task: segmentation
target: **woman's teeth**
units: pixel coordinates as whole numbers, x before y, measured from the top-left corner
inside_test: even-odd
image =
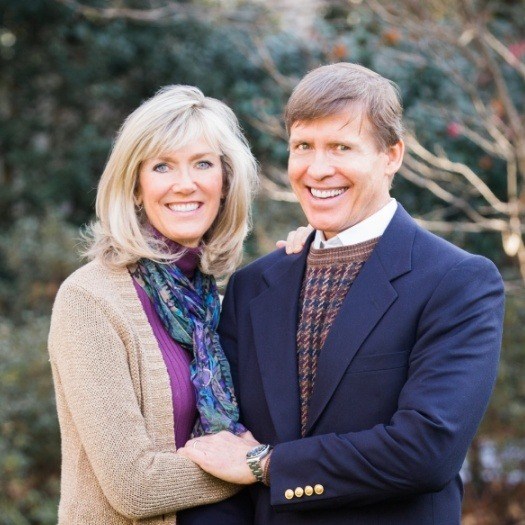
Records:
[[[321,190],[313,188],[310,188],[311,193],[314,197],[324,199],[334,197],[339,195],[343,193],[348,188],[343,188],[328,190]]]
[[[199,206],[199,204],[197,203],[187,203],[183,204],[172,204],[168,205],[169,209],[176,212],[187,212],[196,210]]]

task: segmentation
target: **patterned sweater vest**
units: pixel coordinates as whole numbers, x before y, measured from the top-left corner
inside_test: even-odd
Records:
[[[314,388],[317,369],[318,358],[330,329],[349,290],[362,267],[371,254],[379,239],[375,238],[355,245],[324,249],[310,249],[300,297],[300,315],[296,339],[297,343],[297,350],[301,416],[301,431],[304,438],[308,417],[309,402]]]

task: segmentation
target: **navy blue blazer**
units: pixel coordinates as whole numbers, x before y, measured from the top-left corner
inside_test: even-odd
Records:
[[[393,525],[460,525],[462,486],[459,473],[470,443],[481,420],[494,385],[501,344],[504,298],[502,280],[494,264],[485,258],[468,253],[419,227],[401,205],[350,289],[320,353],[306,436],[301,438],[296,346],[299,298],[308,250],[289,257],[281,249],[252,263],[232,276],[223,303],[220,330],[222,345],[229,360],[243,422],[260,442],[274,445],[270,469],[271,489],[257,483],[230,500],[181,516],[181,523],[213,524],[302,525],[312,524]],[[286,499],[286,490],[323,485],[323,493]]]

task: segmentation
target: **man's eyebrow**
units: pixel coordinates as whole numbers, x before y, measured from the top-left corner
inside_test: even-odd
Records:
[[[352,139],[345,139],[347,138],[342,139],[338,138],[334,138],[333,140],[329,140],[328,139],[327,144],[332,146],[335,145],[341,144],[351,146],[355,146],[357,143],[357,141]]]

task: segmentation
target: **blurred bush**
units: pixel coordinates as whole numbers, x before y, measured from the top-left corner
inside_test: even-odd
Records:
[[[174,83],[196,84],[208,95],[224,100],[237,113],[265,175],[284,189],[287,142],[279,135],[281,111],[293,85],[306,71],[322,63],[346,60],[362,63],[397,81],[402,91],[408,119],[425,145],[442,145],[455,160],[470,163],[501,197],[507,181],[501,165],[451,131],[451,113],[464,111],[465,98],[428,56],[422,56],[414,43],[387,29],[359,3],[335,0],[307,39],[280,30],[262,3],[241,2],[235,15],[212,24],[204,20],[169,18],[154,24],[122,19],[104,20],[87,18],[53,0],[0,0],[0,400],[0,525],[45,525],[56,523],[59,471],[59,438],[46,343],[51,304],[61,281],[81,263],[77,255],[78,227],[92,217],[96,185],[116,131],[126,115],[161,86]],[[502,467],[523,473],[524,465],[503,458],[508,447],[525,440],[525,383],[522,377],[525,364],[525,296],[509,294],[500,375],[490,407],[469,456],[470,482],[465,507],[469,524],[525,523],[523,480],[504,473],[496,479],[489,475],[482,451],[489,440]],[[273,249],[274,241],[305,220],[297,203],[273,200],[263,193],[255,203],[254,230],[246,246],[247,261]],[[498,236],[458,233],[449,236],[454,243],[491,257],[503,271],[513,270],[513,262],[503,255]],[[441,204],[431,195],[397,176],[393,193],[410,211],[425,215]],[[504,34],[523,29],[523,1],[509,0],[500,19]],[[511,95],[522,100],[520,85],[510,85]],[[141,0],[132,1],[137,8],[152,4]],[[102,5],[100,1],[84,0],[84,4]],[[484,84],[475,86],[486,95]]]
[[[504,341],[500,367],[496,387],[488,410],[481,428],[481,433],[491,436],[497,441],[505,443],[511,440],[525,440],[525,383],[524,379],[525,361],[525,292],[517,294],[507,295],[504,329]]]
[[[0,525],[56,524],[57,495],[59,490],[60,442],[51,375],[46,345],[49,322],[48,316],[26,315],[24,321],[17,325],[4,318],[0,319],[0,413]]]
[[[77,228],[65,222],[61,213],[48,209],[40,217],[29,216],[16,219],[11,226],[0,235],[0,314],[16,322],[23,321],[24,312],[30,311],[34,315],[49,314],[53,299],[60,284],[81,262],[79,256],[79,232]]]
[[[0,525],[56,524],[57,501],[59,489],[60,461],[60,443],[51,373],[48,360],[47,343],[51,305],[59,285],[81,262],[77,254],[78,229],[66,223],[59,212],[43,212],[42,218],[28,217],[16,220],[8,231],[0,235],[0,255],[4,272],[0,292],[0,431]]]

